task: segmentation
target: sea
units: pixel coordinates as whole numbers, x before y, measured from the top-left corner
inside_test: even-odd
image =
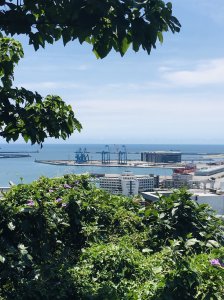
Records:
[[[88,154],[90,160],[101,160],[101,152],[109,149],[104,144],[44,144],[42,148],[38,145],[16,144],[0,144],[0,152],[17,152],[30,154],[30,157],[12,158],[0,158],[0,187],[5,187],[9,186],[9,182],[13,182],[14,184],[23,183],[29,183],[37,179],[41,176],[52,177],[57,177],[66,174],[70,174],[97,173],[102,174],[109,173],[118,174],[127,170],[131,171],[135,174],[151,174],[167,176],[172,175],[172,169],[162,168],[132,168],[123,166],[121,167],[107,167],[85,166],[81,165],[77,166],[53,165],[44,164],[35,162],[35,160],[75,160],[76,152],[85,150]],[[212,154],[224,153],[224,145],[195,145],[153,144],[138,144],[118,145],[112,144],[108,145],[111,153],[111,160],[117,159],[117,151],[126,149],[128,154],[128,160],[140,160],[140,152],[145,151],[170,150],[183,152],[182,160],[191,161],[199,160],[203,153]],[[201,153],[201,155],[192,155],[192,153]]]

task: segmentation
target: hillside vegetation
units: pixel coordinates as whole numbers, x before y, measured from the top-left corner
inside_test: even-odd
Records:
[[[208,206],[198,204],[190,199],[190,195],[185,191],[178,191],[169,198],[162,198],[156,203],[143,207],[134,199],[109,194],[91,185],[87,176],[67,175],[61,178],[51,179],[43,177],[28,185],[23,184],[13,187],[0,201],[0,299],[20,299],[24,300],[47,299],[85,299],[110,300],[173,299],[223,299],[224,291],[224,259],[223,222],[215,216]]]

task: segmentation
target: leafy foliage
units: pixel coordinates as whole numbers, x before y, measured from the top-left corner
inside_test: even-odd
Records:
[[[200,252],[205,248],[214,246],[224,242],[223,229],[223,222],[213,215],[209,206],[205,204],[200,205],[196,202],[191,200],[188,193],[182,190],[172,194],[169,198],[163,197],[146,210],[145,214],[144,223],[151,226],[151,229],[149,233],[149,243],[156,251],[165,246],[170,244],[170,240],[178,240],[182,251],[184,247],[189,252],[193,246],[194,251]],[[217,227],[221,229],[217,231]]]
[[[17,64],[24,54],[23,51],[21,44],[17,41],[13,40],[13,39],[1,36],[0,41],[0,76],[2,83],[5,87],[11,87],[12,85],[13,76],[15,64]]]
[[[140,206],[137,201],[123,196],[111,195],[94,187],[90,184],[87,176],[67,175],[61,178],[51,179],[43,177],[29,185],[21,184],[12,188],[0,201],[0,299],[7,299],[114,299],[151,299],[155,300],[164,299],[222,299],[224,272],[222,267],[211,265],[210,261],[219,258],[221,262],[224,257],[222,221],[216,218],[207,206],[199,205],[190,199],[190,195],[183,191],[176,193],[167,199],[163,199],[145,208]]]
[[[81,129],[81,125],[75,117],[70,105],[66,105],[59,96],[52,96],[48,95],[44,100],[38,93],[34,93],[23,88],[12,88],[14,69],[15,66],[23,56],[23,50],[21,44],[11,38],[5,37],[0,37],[0,81],[3,85],[0,85],[0,131],[1,129],[0,135],[8,141],[12,140],[14,141],[18,139],[20,134],[27,143],[30,140],[32,144],[37,143],[41,144],[47,137],[61,138],[65,139],[73,133],[76,128],[79,132]]]
[[[179,31],[181,26],[179,22],[172,14],[172,5],[169,1],[166,5],[163,0],[151,0],[141,1],[130,0],[126,1],[116,0],[101,0],[100,2],[95,0],[77,0],[65,1],[43,0],[35,1],[31,0],[17,1],[8,1],[4,0],[0,2],[1,11],[0,14],[0,30],[4,31],[7,35],[22,34],[27,34],[32,45],[37,49],[41,46],[44,47],[46,42],[51,44],[61,38],[65,44],[78,38],[80,43],[87,42],[93,45],[93,50],[97,57],[103,58],[110,52],[112,48],[123,56],[131,44],[134,51],[138,51],[140,46],[150,54],[152,46],[155,49],[157,38],[162,44],[163,40],[163,32],[170,30],[174,33]]]

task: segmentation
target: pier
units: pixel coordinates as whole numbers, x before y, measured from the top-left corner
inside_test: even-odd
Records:
[[[11,153],[12,152],[8,153],[3,152],[5,153],[0,152],[0,158],[20,158],[27,157],[31,157],[31,155],[29,154]]]
[[[183,168],[183,166],[175,164],[168,164],[160,163],[162,164],[156,163],[158,164],[152,163],[148,163],[141,161],[127,161],[127,164],[123,165],[124,164],[120,164],[116,161],[112,161],[111,160],[109,164],[102,163],[101,161],[97,160],[93,160],[88,162],[82,163],[78,163],[72,160],[35,160],[36,163],[39,163],[53,165],[57,165],[77,167],[89,166],[96,167],[121,167],[130,168],[128,167],[137,168],[163,168],[172,169]]]
[[[15,154],[19,153],[17,154],[24,153],[28,154],[31,153],[39,153],[39,150],[35,150],[37,151],[0,151],[0,154],[6,154],[17,153]]]
[[[18,158],[31,157],[30,153],[39,153],[39,151],[37,150],[35,151],[0,151],[0,158]]]

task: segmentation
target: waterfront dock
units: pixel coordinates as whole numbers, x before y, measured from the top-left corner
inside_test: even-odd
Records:
[[[0,158],[18,158],[31,157],[30,153],[39,153],[38,149],[37,151],[0,151]]]
[[[24,154],[14,153],[9,152],[11,153],[1,153],[0,151],[0,158],[18,158],[31,157],[31,156],[30,154],[26,154],[22,153]]]
[[[82,163],[77,163],[73,160],[35,160],[36,163],[40,163],[44,164],[55,165],[70,166],[75,167],[73,166],[80,167],[86,166],[99,167],[119,167],[146,168],[166,168],[170,169],[183,168],[183,166],[177,164],[171,163],[173,164],[155,163],[148,163],[141,161],[128,161],[127,164],[120,164],[116,161],[112,161],[108,164],[104,163],[104,165],[101,161],[97,160],[93,160],[88,162]]]

